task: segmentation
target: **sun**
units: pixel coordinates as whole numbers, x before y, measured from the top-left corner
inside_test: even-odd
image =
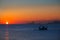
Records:
[[[6,24],[9,24],[7,21]]]

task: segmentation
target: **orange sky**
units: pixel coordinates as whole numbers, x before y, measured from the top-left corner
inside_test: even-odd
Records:
[[[24,23],[27,21],[36,21],[41,20],[39,21],[46,20],[60,20],[60,14],[59,10],[60,6],[32,6],[28,7],[30,6],[22,7],[12,7],[8,6],[10,7],[6,7],[2,9],[0,9],[0,14],[1,12],[0,17],[0,24],[5,24],[6,20],[7,22],[8,20],[9,24],[13,24]]]

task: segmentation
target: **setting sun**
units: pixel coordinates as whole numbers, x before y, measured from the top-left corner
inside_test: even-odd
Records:
[[[8,22],[5,23],[8,24]]]

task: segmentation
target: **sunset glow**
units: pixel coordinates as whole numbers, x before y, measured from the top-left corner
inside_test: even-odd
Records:
[[[8,24],[8,22],[5,23]]]
[[[60,11],[59,10],[60,6],[57,2],[57,0],[56,1],[48,0],[50,1],[46,0],[48,1],[43,1],[39,0],[41,1],[38,0],[30,2],[32,1],[22,1],[16,0],[18,1],[13,0],[15,1],[11,0],[10,1],[8,0],[6,1],[8,2],[3,1],[5,2],[1,2],[3,3],[0,5],[4,4],[2,7],[1,5],[0,11],[0,24],[5,24],[5,21],[6,23],[7,24],[8,24],[8,21],[7,23],[6,20],[10,21],[9,22],[10,25],[11,24],[18,24],[25,23],[33,21],[45,21],[50,20],[48,21],[53,20],[60,20]],[[58,4],[58,5],[57,6],[57,4]]]

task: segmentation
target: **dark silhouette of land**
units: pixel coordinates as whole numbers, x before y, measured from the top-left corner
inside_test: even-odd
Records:
[[[60,21],[51,21],[53,22],[48,22],[48,24],[60,24]]]

